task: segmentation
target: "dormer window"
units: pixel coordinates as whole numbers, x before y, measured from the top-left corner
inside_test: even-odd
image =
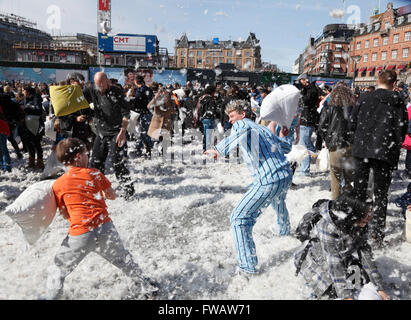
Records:
[[[381,25],[380,23],[376,23],[374,26],[374,30],[377,31],[380,29]]]

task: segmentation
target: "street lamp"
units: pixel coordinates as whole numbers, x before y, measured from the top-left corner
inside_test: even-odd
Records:
[[[356,56],[352,56],[351,58],[354,62],[354,70],[353,83],[353,87],[355,84],[355,79],[356,75],[357,63],[361,60],[362,56],[360,55],[354,55]]]

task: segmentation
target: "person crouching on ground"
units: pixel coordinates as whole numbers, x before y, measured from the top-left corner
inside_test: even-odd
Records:
[[[343,193],[335,200],[323,202],[319,208],[321,218],[313,226],[308,238],[296,252],[294,256],[294,262],[297,269],[297,274],[301,273],[307,285],[313,292],[313,297],[317,299],[372,300],[390,300],[384,289],[382,278],[373,260],[371,248],[367,241],[367,224],[372,214],[372,206],[358,200],[350,193]],[[297,229],[302,225],[302,221]]]
[[[249,119],[252,112],[246,101],[234,100],[227,105],[226,111],[232,124],[231,135],[222,141],[213,149],[207,150],[204,154],[212,154],[216,159],[219,155],[226,156],[233,150],[239,146],[245,161],[254,178],[253,184],[234,209],[231,215],[231,225],[233,231],[239,268],[239,272],[246,275],[251,274],[256,274],[258,261],[255,246],[252,235],[252,230],[263,209],[271,204],[276,212],[280,236],[290,235],[290,224],[285,199],[292,180],[292,170],[284,155],[282,148],[291,148],[286,141],[279,139],[285,137],[284,133],[280,133],[280,138],[276,137],[267,127],[261,126]]]
[[[60,298],[63,292],[64,280],[90,252],[95,252],[120,269],[131,278],[136,287],[132,290],[140,291],[132,294],[152,295],[158,289],[151,280],[143,276],[143,272],[134,261],[130,253],[125,249],[117,231],[108,213],[105,199],[116,200],[116,193],[112,188],[110,182],[98,169],[88,169],[88,153],[85,143],[76,138],[67,138],[59,143],[56,148],[56,158],[67,167],[68,171],[54,182],[53,189],[60,213],[70,222],[69,234],[64,240],[54,259],[54,265],[48,268],[47,290],[46,299],[54,300]]]

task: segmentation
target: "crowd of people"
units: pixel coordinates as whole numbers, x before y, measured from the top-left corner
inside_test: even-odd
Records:
[[[311,176],[312,155],[326,148],[329,153],[330,165],[331,197],[317,202],[306,217],[321,216],[307,236],[295,259],[298,272],[302,274],[317,298],[357,298],[365,284],[371,284],[381,299],[389,299],[372,258],[371,248],[383,248],[389,189],[394,171],[398,170],[401,148],[407,149],[406,168],[402,175],[407,179],[411,178],[411,133],[409,88],[403,83],[398,83],[395,71],[382,71],[378,77],[377,88],[353,89],[342,81],[333,86],[317,85],[305,74],[300,75],[294,84],[300,90],[301,96],[298,110],[289,128],[260,118],[260,109],[265,99],[275,88],[218,83],[204,87],[188,82],[182,87],[178,84],[166,85],[154,82],[149,87],[140,76],[123,87],[114,79],[110,79],[102,72],[95,74],[93,83],[86,83],[83,75],[73,72],[66,80],[54,85],[79,85],[91,107],[60,117],[55,117],[48,86],[44,84],[3,83],[0,96],[0,132],[1,170],[10,172],[13,166],[8,149],[7,139],[20,160],[28,153],[28,170],[44,170],[43,151],[46,120],[53,118],[57,138],[51,142],[58,155],[58,160],[73,170],[77,167],[94,169],[83,173],[89,177],[101,172],[101,190],[109,199],[116,198],[104,176],[107,157],[111,157],[111,165],[120,184],[120,195],[129,200],[135,192],[127,164],[127,157],[152,158],[155,147],[163,153],[162,142],[180,132],[184,136],[190,129],[202,133],[202,149],[205,154],[226,157],[234,150],[241,150],[244,159],[254,178],[253,184],[234,209],[230,219],[235,241],[239,275],[249,277],[258,273],[258,261],[252,235],[253,226],[264,208],[271,205],[278,214],[279,236],[291,236],[291,230],[286,203],[287,190],[295,186],[292,182],[293,175]],[[291,151],[293,144],[299,144],[312,152],[300,164],[288,162],[285,155]],[[351,268],[355,264],[361,271],[361,287],[352,286]],[[73,271],[74,264],[66,265],[59,259],[58,290],[51,296],[56,297],[62,286],[61,265]],[[133,277],[141,278],[141,272],[134,273],[130,270],[137,267],[122,262],[118,264]],[[403,196],[399,202],[403,210],[411,209],[410,197]],[[104,216],[92,229],[97,229],[109,222],[108,213],[104,210]],[[217,144],[214,138],[214,131],[226,132],[226,138]],[[258,142],[255,147],[249,143],[251,132],[258,134]],[[111,224],[108,231],[101,231],[103,235],[118,236]],[[123,260],[129,254],[121,245],[118,250]],[[131,122],[140,129],[131,133],[128,129]],[[66,214],[69,218],[75,214],[73,206]],[[59,201],[59,208],[65,208],[63,195]],[[85,256],[71,250],[79,261]],[[77,152],[68,151],[74,145]],[[369,190],[370,180],[372,184],[371,197]],[[18,136],[21,140],[22,149],[17,141]],[[70,153],[68,159],[62,149]]]

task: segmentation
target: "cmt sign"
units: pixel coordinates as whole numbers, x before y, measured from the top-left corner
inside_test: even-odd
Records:
[[[156,36],[146,35],[124,34],[118,34],[113,36],[109,36],[105,35],[99,33],[99,51],[108,53],[112,52],[131,53],[156,54],[157,50],[157,43],[158,41]]]

